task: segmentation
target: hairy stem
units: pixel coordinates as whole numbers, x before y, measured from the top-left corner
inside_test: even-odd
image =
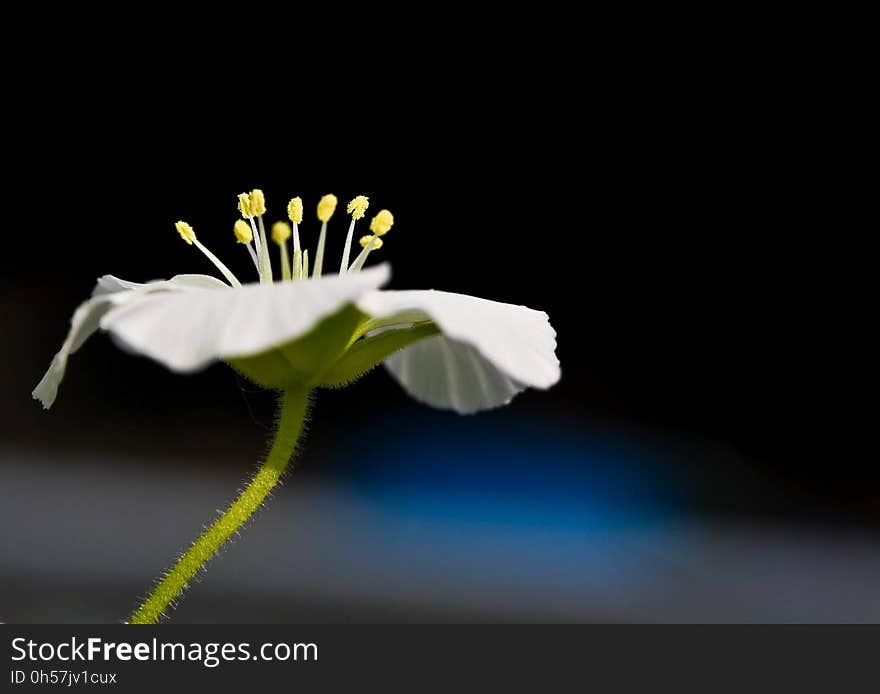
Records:
[[[175,600],[182,594],[191,578],[209,561],[218,550],[260,506],[281,478],[293,455],[300,435],[308,403],[308,390],[288,390],[282,395],[277,433],[267,458],[246,488],[216,522],[182,555],[149,596],[131,616],[128,622],[136,624],[155,624]]]

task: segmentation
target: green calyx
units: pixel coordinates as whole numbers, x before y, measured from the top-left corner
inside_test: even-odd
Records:
[[[228,363],[241,374],[262,387],[280,390],[321,387],[336,388],[352,383],[394,353],[422,339],[439,334],[439,330],[433,322],[421,320],[399,327],[382,321],[372,320],[353,306],[349,306],[323,320],[308,333],[292,341],[257,355],[232,359]],[[369,335],[374,329],[380,332]]]

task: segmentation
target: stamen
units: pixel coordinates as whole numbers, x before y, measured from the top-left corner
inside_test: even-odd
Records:
[[[285,241],[291,237],[291,229],[290,225],[282,221],[278,221],[273,224],[271,234],[274,242],[279,245],[283,245]]]
[[[294,279],[300,279],[302,276],[302,262],[300,240],[298,229],[298,224],[303,220],[303,205],[301,197],[297,197],[290,200],[288,206],[288,215],[293,225],[293,236],[294,262],[293,275]]]
[[[362,195],[360,195],[351,200],[347,207],[347,212],[352,215],[353,219],[357,220],[363,218],[369,205],[369,201],[367,197]]]
[[[253,231],[254,243],[256,247],[256,255],[261,258],[262,256],[260,238],[254,222],[254,216],[251,209],[250,196],[248,193],[242,193],[238,195],[238,208],[243,218],[249,221]],[[258,273],[262,281],[262,273],[258,262]]]
[[[212,253],[202,244],[198,240],[192,226],[183,221],[177,221],[175,227],[182,238],[190,245],[195,245],[215,266],[224,276],[233,287],[240,287],[241,284],[231,271]]]
[[[384,245],[384,241],[376,235],[364,235],[359,241],[360,246],[365,249],[369,246],[371,246],[371,250],[378,250]]]
[[[191,225],[183,221],[178,221],[175,225],[176,230],[178,231],[182,239],[189,245],[193,245],[193,243],[196,239],[195,233]]]
[[[388,232],[393,225],[394,219],[392,214],[387,208],[379,211],[370,224],[370,229],[376,236],[382,236]]]
[[[254,216],[251,211],[250,198],[247,193],[242,193],[238,195],[238,208],[241,214],[244,219],[250,219]]]
[[[280,248],[282,274],[282,279],[287,280],[291,280],[291,271],[286,241],[291,237],[291,226],[281,220],[273,224],[271,232],[272,239]]]
[[[308,249],[304,249],[302,257],[302,276],[304,279],[308,279],[309,273],[309,258]]]
[[[256,188],[250,192],[249,199],[249,205],[251,214],[256,217],[259,229],[259,236],[260,242],[258,246],[258,254],[260,262],[261,272],[261,281],[265,283],[272,283],[272,271],[268,248],[267,237],[263,220],[263,216],[266,211],[265,196],[262,190]]]
[[[258,260],[253,248],[252,243],[254,237],[251,229],[245,221],[240,219],[235,222],[234,229],[234,233],[238,243],[245,245],[257,271],[259,277],[259,265]]]
[[[294,251],[294,256],[295,270],[298,278],[302,275],[301,270],[301,258],[302,252],[299,240],[298,227],[295,222],[293,225]]]
[[[260,259],[262,263],[263,273],[263,278],[266,283],[272,283],[273,279],[273,275],[272,271],[266,232],[262,216],[257,217],[261,244],[261,254]]]
[[[242,220],[237,220],[234,225],[234,233],[239,244],[250,244],[253,239],[252,231],[246,222]]]
[[[303,203],[301,197],[295,197],[289,201],[288,207],[287,209],[289,218],[293,224],[294,234],[294,249],[300,249],[297,225],[303,221]]]
[[[359,271],[363,266],[371,252],[382,247],[383,242],[380,237],[387,233],[393,225],[394,221],[393,214],[389,211],[385,209],[379,211],[371,221],[370,228],[373,234],[361,237],[359,242],[363,250],[351,265],[349,271]]]
[[[340,270],[340,274],[344,274],[347,270],[350,251],[355,223],[364,216],[369,204],[368,197],[361,195],[351,200],[347,207],[347,212],[353,216],[350,224],[345,243]]]
[[[265,195],[261,189],[255,189],[250,192],[249,200],[251,213],[255,216],[263,216],[266,212]]]
[[[334,214],[338,201],[337,197],[332,194],[327,194],[322,197],[319,202],[317,208],[317,215],[322,224],[317,247],[313,273],[313,277],[320,277],[322,273],[323,258],[326,238],[327,223]]]
[[[332,194],[325,194],[320,200],[317,207],[317,215],[320,221],[327,223],[333,215],[338,204],[338,200],[336,196]]]
[[[294,262],[293,273],[293,279],[296,280],[302,279],[302,260],[303,254],[302,250],[295,250],[294,253],[293,264]]]
[[[255,218],[251,216],[248,221],[252,230],[252,233],[257,251],[257,255],[261,257],[261,245],[259,232],[256,225]]]
[[[373,250],[377,250],[383,246],[383,240],[377,235],[365,235],[358,241],[363,249],[354,261],[349,268],[348,272],[356,272],[361,270],[369,255]]]

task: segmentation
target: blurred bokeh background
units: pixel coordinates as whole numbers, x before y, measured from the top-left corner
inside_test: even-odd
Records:
[[[266,191],[273,221],[293,194],[306,199],[305,244],[315,244],[314,205],[321,194],[334,191],[342,201],[361,193],[394,212],[397,222],[380,254],[393,264],[392,288],[441,288],[547,310],[557,330],[563,381],[550,392],[526,392],[505,409],[468,418],[429,410],[408,399],[380,368],[345,391],[318,393],[303,456],[270,504],[216,560],[173,615],[176,622],[547,621],[875,621],[880,620],[880,485],[874,457],[855,435],[864,422],[821,391],[838,367],[808,354],[817,334],[831,330],[815,291],[822,272],[800,264],[775,175],[784,143],[765,148],[760,124],[728,121],[707,107],[700,122],[679,117],[690,97],[664,82],[662,101],[650,74],[623,89],[597,78],[592,106],[540,79],[530,83],[526,99],[520,79],[498,77],[478,103],[403,90],[380,118],[367,99],[330,119],[306,119],[293,107],[255,113],[195,90],[195,72],[152,91],[78,79],[61,64],[27,95],[16,133],[33,134],[29,118],[51,103],[75,96],[76,108],[29,140],[27,151],[11,155],[18,185],[7,193],[11,216],[0,270],[0,622],[121,621],[172,559],[233,495],[258,461],[268,438],[275,402],[220,364],[194,376],[177,376],[96,336],[73,359],[55,407],[45,414],[29,395],[64,338],[71,314],[102,273],[139,281],[213,269],[173,231],[174,220],[188,219],[204,242],[240,275],[248,276],[249,259],[232,237],[236,193],[258,186]],[[346,227],[338,216],[330,226],[329,258],[337,259]]]

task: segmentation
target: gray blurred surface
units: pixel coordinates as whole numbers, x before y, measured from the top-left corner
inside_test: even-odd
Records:
[[[785,527],[707,523],[695,518],[581,532],[541,526],[512,528],[499,523],[406,514],[339,482],[317,482],[294,474],[238,539],[223,551],[173,614],[173,622],[536,621],[877,622],[880,618],[880,548],[872,537]],[[149,457],[117,463],[14,448],[0,451],[0,622],[110,622],[123,620],[152,581],[240,486],[248,470],[237,475],[227,466],[206,475],[210,465],[169,463]]]

